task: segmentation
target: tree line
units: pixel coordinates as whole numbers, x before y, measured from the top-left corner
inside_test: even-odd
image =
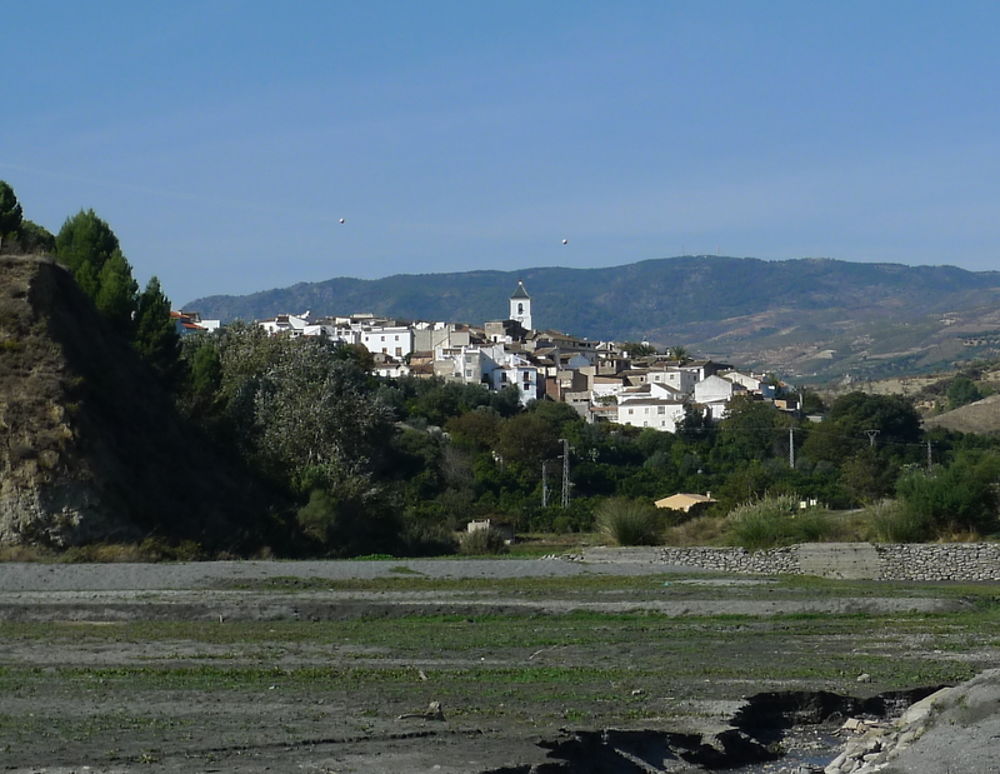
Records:
[[[0,226],[5,248],[50,252],[71,271],[78,285],[120,334],[126,337],[174,398],[178,411],[223,454],[235,459],[273,494],[259,538],[281,553],[299,555],[434,554],[455,550],[455,535],[471,518],[505,519],[521,531],[590,531],[599,505],[614,497],[649,502],[676,492],[711,493],[720,514],[766,495],[793,495],[844,510],[898,495],[915,504],[905,536],[920,540],[963,529],[985,535],[996,530],[1000,451],[992,438],[922,430],[919,414],[906,398],[850,393],[824,406],[816,392],[805,393],[810,412],[825,412],[823,423],[745,396],[732,400],[726,419],[712,423],[692,404],[675,434],[609,424],[589,424],[567,404],[541,400],[522,407],[515,387],[494,393],[484,386],[416,378],[383,379],[372,375],[371,355],[363,348],[314,337],[269,336],[255,324],[236,322],[215,333],[177,336],[169,303],[154,276],[141,293],[118,240],[108,224],[88,209],[68,218],[55,236],[24,220],[11,187],[0,182]],[[965,383],[956,388],[955,400],[965,399],[971,391]],[[569,470],[569,492],[562,493],[564,465]]]

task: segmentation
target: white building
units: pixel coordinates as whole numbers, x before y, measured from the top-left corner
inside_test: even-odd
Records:
[[[735,383],[719,376],[711,375],[700,381],[695,385],[694,398],[697,403],[705,405],[708,409],[710,418],[714,420],[724,418],[726,414],[729,400],[736,394],[746,393],[746,389],[743,385]]]
[[[283,314],[266,320],[262,320],[257,323],[270,335],[284,333],[293,336],[300,336],[304,334],[306,328],[310,325],[309,318],[310,312],[308,311],[300,315]]]
[[[719,375],[728,380],[734,383],[742,386],[747,390],[754,393],[760,393],[762,384],[762,378],[753,375],[733,370],[720,373]]]
[[[405,357],[413,352],[413,332],[408,326],[398,325],[390,326],[374,326],[362,328],[360,335],[360,343],[371,353],[382,353],[397,358]]]
[[[519,280],[516,289],[509,299],[510,305],[510,319],[517,322],[525,329],[529,331],[533,329],[532,322],[531,305],[531,301],[521,280]]]
[[[538,369],[525,358],[508,352],[506,362],[500,364],[488,374],[490,386],[494,391],[499,391],[510,385],[516,386],[520,394],[520,405],[526,405],[532,400],[538,399],[540,395]]]
[[[651,384],[666,384],[683,396],[691,396],[698,381],[698,375],[696,371],[679,367],[667,367],[662,369],[650,370],[646,375],[646,381]]]
[[[617,419],[618,424],[654,429],[659,431],[672,433],[676,432],[678,424],[683,420],[685,412],[685,405],[684,401],[652,397],[623,398],[618,402]]]

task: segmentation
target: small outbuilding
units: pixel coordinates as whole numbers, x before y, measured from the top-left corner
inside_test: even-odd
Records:
[[[718,501],[711,497],[711,491],[705,494],[679,493],[655,501],[655,507],[662,509],[667,509],[681,511],[685,513],[689,513],[694,509],[701,509]]]

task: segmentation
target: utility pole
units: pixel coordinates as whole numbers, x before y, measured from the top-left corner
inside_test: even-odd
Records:
[[[542,509],[546,508],[548,504],[547,466],[547,461],[542,461],[541,466],[542,502]]]
[[[795,462],[794,427],[789,427],[789,469],[795,469]]]
[[[562,444],[563,451],[562,484],[562,488],[561,507],[568,508],[570,496],[570,462],[569,460],[570,448],[568,440],[564,439],[559,439]]]
[[[874,448],[876,439],[880,432],[880,429],[870,429],[865,431],[870,443],[870,447]]]
[[[927,440],[927,468],[929,473],[932,469],[933,462],[932,459],[932,444],[930,440]]]

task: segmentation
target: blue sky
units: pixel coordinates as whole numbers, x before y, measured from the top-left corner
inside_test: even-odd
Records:
[[[204,294],[244,293],[335,277],[554,266],[597,267],[689,253],[779,258],[816,257],[995,269],[1000,248],[1000,3],[839,2],[659,2],[517,1],[195,2],[5,1],[0,32],[0,177],[13,185],[28,217],[56,232],[69,214],[91,207],[113,227],[141,283],[157,274],[176,307]]]

